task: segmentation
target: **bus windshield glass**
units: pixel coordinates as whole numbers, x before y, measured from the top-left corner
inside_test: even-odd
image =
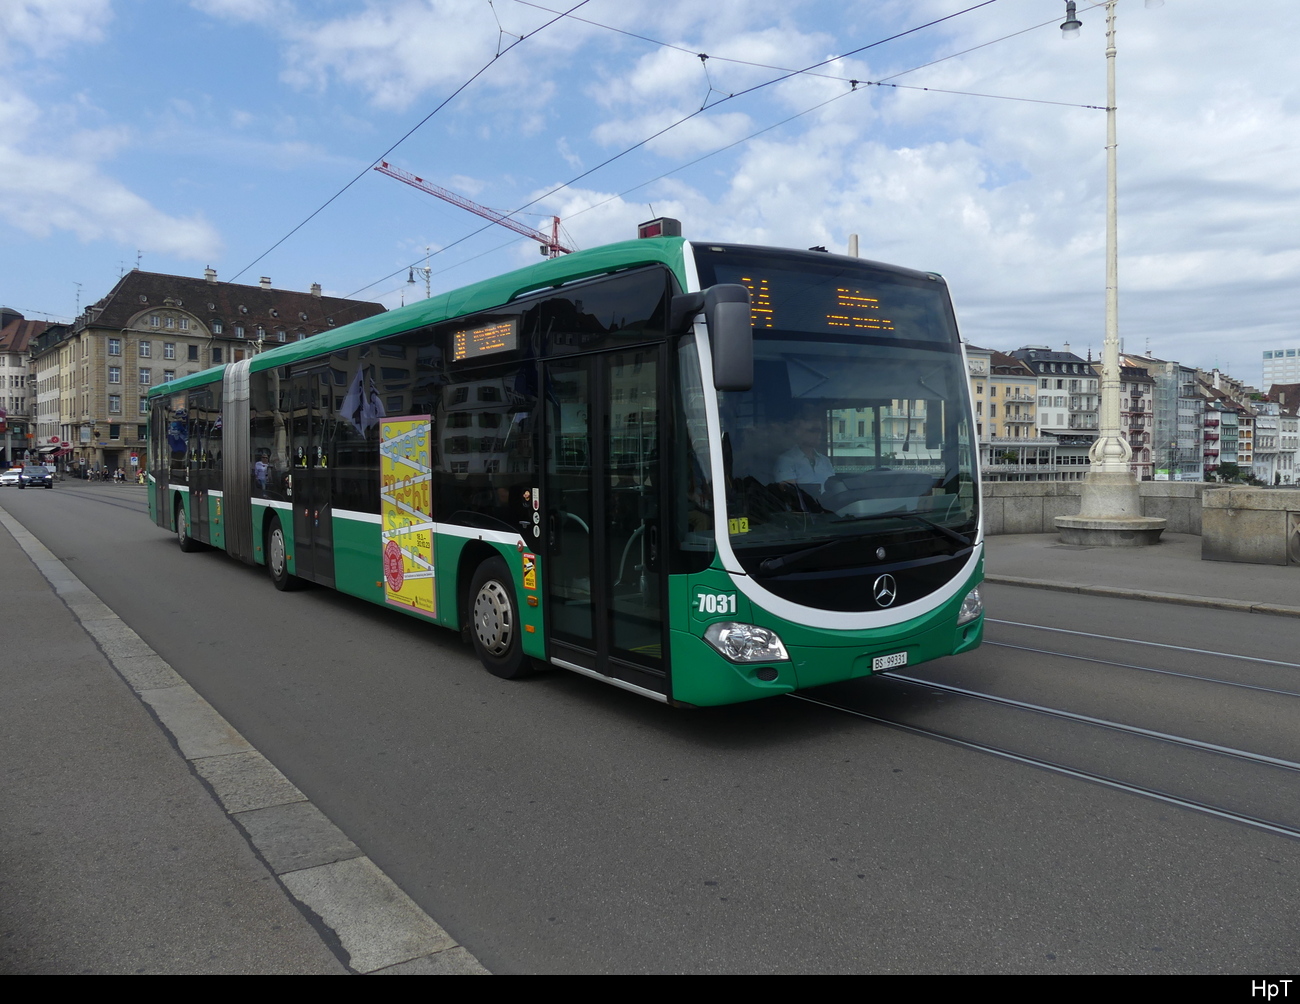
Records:
[[[746,247],[701,247],[696,250],[702,287],[737,282],[749,288],[754,335],[754,385],[750,391],[719,393],[724,476],[717,503],[725,505],[731,547],[750,575],[765,576],[860,565],[874,549],[888,544],[892,556],[956,555],[974,543],[978,520],[967,379],[945,283],[929,275],[818,253],[763,252]]]

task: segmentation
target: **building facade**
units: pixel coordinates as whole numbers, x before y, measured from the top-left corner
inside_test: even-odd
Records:
[[[0,409],[6,413],[0,424],[0,461],[6,467],[15,462],[36,455],[36,436],[33,423],[36,403],[36,388],[32,379],[29,363],[29,345],[49,326],[47,322],[27,320],[20,312],[7,308],[0,308]]]
[[[265,276],[257,286],[219,283],[213,269],[198,278],[144,272],[136,269],[123,276],[110,292],[67,325],[66,335],[41,346],[34,362],[42,382],[57,379],[58,410],[57,433],[51,415],[41,415],[41,435],[72,444],[61,460],[74,473],[143,468],[147,442],[147,395],[152,386],[217,365],[239,361],[267,347],[298,340],[384,311],[382,304],[322,296],[318,284],[307,293],[274,288]]]
[[[1268,387],[1273,384],[1300,383],[1300,346],[1263,351],[1262,365],[1263,375],[1262,386]]]
[[[1124,364],[1121,360],[1120,394],[1121,434],[1131,448],[1130,470],[1141,480],[1152,480],[1154,475],[1154,442],[1155,424],[1154,415],[1155,381],[1144,367]],[[1098,362],[1095,367],[1099,380],[1102,374],[1102,366]]]

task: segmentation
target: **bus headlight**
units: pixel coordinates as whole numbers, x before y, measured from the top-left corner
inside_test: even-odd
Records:
[[[764,662],[788,660],[789,656],[779,636],[772,630],[754,625],[734,622],[719,622],[708,626],[704,638],[726,658],[736,663]]]
[[[968,593],[964,599],[958,615],[957,625],[961,626],[978,618],[984,612],[980,590],[978,586]]]

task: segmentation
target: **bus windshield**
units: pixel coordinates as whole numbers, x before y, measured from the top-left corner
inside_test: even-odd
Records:
[[[944,283],[929,276],[821,254],[775,253],[730,247],[699,249],[701,285],[730,281],[749,287],[754,328],[754,385],[750,391],[719,393],[725,483],[721,491],[732,550],[750,574],[761,577],[861,565],[877,547],[887,544],[893,558],[956,554],[973,544],[978,524],[966,373]]]

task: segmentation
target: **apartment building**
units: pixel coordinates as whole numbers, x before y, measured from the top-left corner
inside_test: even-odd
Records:
[[[1280,348],[1265,350],[1262,354],[1262,369],[1263,375],[1262,386],[1266,387],[1276,383],[1283,384],[1300,382],[1300,347]]]
[[[1028,368],[1035,378],[1037,399],[1035,412],[1036,430],[1039,436],[1051,436],[1055,442],[1056,480],[1082,480],[1090,465],[1089,452],[1098,434],[1099,380],[1090,362],[1070,352],[1068,343],[1061,352],[1042,346],[1024,346],[1008,354]]]
[[[5,411],[5,419],[0,424],[0,462],[6,467],[14,461],[26,457],[34,449],[35,435],[32,424],[35,404],[35,388],[32,384],[28,362],[29,344],[48,326],[47,322],[27,320],[21,312],[7,308],[0,308],[0,410]]]
[[[1130,470],[1141,480],[1153,480],[1155,463],[1155,381],[1143,366],[1127,364],[1121,357],[1120,392],[1120,432],[1131,448]],[[1097,362],[1094,368],[1100,380],[1102,373],[1102,364]]]
[[[56,365],[59,414],[56,433],[45,415],[41,420],[42,435],[72,444],[63,460],[75,470],[131,468],[144,464],[147,441],[147,394],[152,386],[216,365],[239,361],[263,349],[305,338],[384,311],[382,304],[324,296],[316,283],[309,293],[278,289],[264,276],[256,286],[217,282],[217,272],[208,268],[202,278],[157,274],[136,269],[125,274],[107,295],[90,306],[67,327],[66,336],[42,346],[35,362],[41,382],[53,379]]]

